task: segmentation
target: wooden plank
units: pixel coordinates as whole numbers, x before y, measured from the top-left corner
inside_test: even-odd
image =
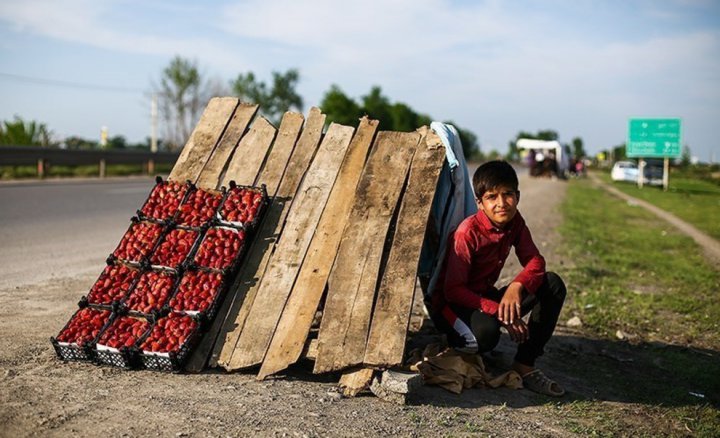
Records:
[[[246,259],[243,269],[238,296],[244,297],[240,310],[234,321],[229,324],[230,330],[224,335],[225,339],[215,363],[231,371],[230,363],[237,341],[244,328],[246,319],[251,310],[260,281],[264,274],[272,252],[267,250],[273,246],[283,230],[285,219],[302,178],[308,168],[319,143],[325,121],[325,115],[317,108],[312,108],[302,133],[293,151],[292,156],[284,173],[275,197],[268,209],[266,217],[256,235],[255,240],[260,248],[252,251]]]
[[[406,337],[416,283],[417,268],[431,206],[437,185],[437,181],[445,159],[445,149],[437,135],[427,129],[413,158],[407,186],[404,192],[397,220],[396,230],[376,301],[363,364],[378,367],[389,367],[402,363]]]
[[[369,388],[371,382],[374,374],[374,370],[370,368],[360,368],[358,369],[350,370],[342,374],[339,385],[343,390],[343,395],[347,397],[355,397],[359,392]]]
[[[185,370],[189,372],[200,372],[204,368],[212,349],[215,345],[218,349],[210,362],[210,366],[216,366],[219,349],[224,343],[225,337],[217,334],[227,332],[237,316],[244,298],[243,294],[239,293],[240,285],[243,274],[242,269],[234,283],[230,288],[212,324],[188,361]],[[287,112],[282,119],[277,137],[269,154],[266,164],[258,178],[257,184],[265,184],[269,196],[274,196],[277,190],[301,129],[304,119],[303,114]],[[258,252],[262,255],[267,246],[263,246],[264,240],[258,234],[250,248],[244,266],[251,265]]]
[[[255,120],[248,133],[242,139],[231,159],[226,172],[222,179],[222,185],[228,187],[231,180],[233,180],[240,185],[253,185],[257,178],[268,151],[277,131],[273,125],[263,117],[261,116]]]
[[[354,128],[332,123],[329,128],[305,176],[287,217],[286,223],[256,294],[253,306],[248,315],[245,325],[248,329],[243,331],[238,341],[230,363],[232,369],[246,368],[262,362],[305,256],[335,181],[353,135]]]
[[[256,113],[259,105],[240,103],[233,114],[218,144],[202,170],[196,184],[201,188],[212,189],[219,188],[220,177],[228,162],[228,160],[238,145],[255,113]]]
[[[221,97],[211,99],[187,142],[170,174],[168,179],[181,182],[187,180],[195,183],[229,122],[232,115],[239,103],[238,98]]]
[[[378,125],[378,121],[363,117],[349,147],[308,251],[272,339],[258,376],[261,379],[282,370],[299,359],[312,324],[315,313],[322,296],[340,241],[342,233],[349,216],[356,188]]]
[[[355,202],[348,223],[345,228],[335,262],[328,281],[328,292],[318,338],[318,355],[313,372],[318,373],[338,370],[360,364],[363,360],[372,307],[376,289],[385,239],[416,147],[420,138],[419,133],[380,132],[365,168],[356,192]]]

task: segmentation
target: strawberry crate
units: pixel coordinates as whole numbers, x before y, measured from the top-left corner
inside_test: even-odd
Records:
[[[59,333],[57,337],[51,337],[50,340],[59,358],[65,361],[91,361],[94,357],[94,347],[102,331],[112,322],[113,314],[110,310],[95,309],[85,306],[77,310]]]
[[[214,219],[224,197],[224,189],[220,191],[216,190],[193,188],[188,194],[181,205],[175,221],[181,227],[186,227],[195,228],[209,225]]]
[[[259,187],[237,185],[234,181],[230,181],[230,187],[226,192],[216,216],[219,224],[223,225],[241,228],[248,230],[255,229],[261,220],[267,206],[268,200],[266,188],[264,184]]]
[[[147,265],[149,256],[153,253],[156,247],[165,231],[165,226],[155,223],[146,221],[142,221],[136,217],[132,217],[130,225],[116,248],[108,258],[107,263],[113,265],[116,261],[120,261],[135,267],[141,267]]]
[[[179,283],[177,290],[167,305],[168,311],[191,315],[198,315],[204,325],[214,319],[228,286],[229,277],[221,272],[200,268],[193,268],[185,271]]]
[[[140,209],[137,212],[137,216],[142,220],[163,224],[169,224],[174,220],[182,204],[190,193],[192,186],[189,181],[183,183],[172,181],[164,181],[161,176],[156,176],[156,183]]]
[[[229,275],[235,272],[241,261],[248,246],[247,238],[249,234],[246,230],[222,226],[215,226],[209,228],[206,232],[196,251],[191,263],[188,264],[188,268],[197,267],[209,269],[216,271],[221,272],[225,275]]]
[[[181,270],[183,266],[190,258],[199,244],[204,230],[200,229],[170,227],[166,233],[164,234],[149,260],[150,265],[153,269],[168,270],[177,273]]]
[[[147,336],[138,343],[139,359],[142,367],[151,370],[173,372],[180,372],[192,351],[201,338],[201,326],[199,318],[200,317],[173,312],[166,316],[158,318]]]
[[[81,302],[96,308],[107,309],[111,309],[124,299],[128,292],[136,283],[140,275],[140,270],[134,267],[117,262],[106,266],[90,290],[87,296],[81,298]]]
[[[174,293],[179,277],[178,273],[161,270],[155,270],[151,269],[143,271],[131,291],[121,303],[121,308],[134,316],[146,317],[160,313],[165,305]]]
[[[151,322],[146,318],[140,317],[136,317],[129,315],[117,315],[113,322],[106,327],[102,332],[96,344],[95,351],[95,359],[98,364],[105,364],[123,368],[134,368],[137,364],[137,354],[134,348],[140,339],[147,336],[151,328]]]

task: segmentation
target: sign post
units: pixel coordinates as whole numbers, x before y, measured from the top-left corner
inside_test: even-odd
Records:
[[[638,185],[642,188],[644,173],[644,157],[664,158],[663,183],[664,191],[668,188],[669,158],[679,158],[681,154],[681,120],[677,118],[630,118],[628,125],[628,139],[626,147],[626,156],[631,157],[637,157],[639,161]]]

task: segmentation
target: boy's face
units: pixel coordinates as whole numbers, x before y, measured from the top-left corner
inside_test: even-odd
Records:
[[[514,217],[517,212],[517,206],[519,202],[519,191],[513,189],[505,186],[500,186],[486,191],[478,201],[478,208],[482,210],[491,221],[495,225],[500,228],[504,228]]]

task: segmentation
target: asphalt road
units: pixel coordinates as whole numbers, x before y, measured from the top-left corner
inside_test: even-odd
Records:
[[[154,184],[152,178],[121,178],[123,179],[25,182],[0,184],[0,290],[38,283],[53,279],[101,272],[107,256],[112,252],[129,225],[129,219],[141,205]]]

